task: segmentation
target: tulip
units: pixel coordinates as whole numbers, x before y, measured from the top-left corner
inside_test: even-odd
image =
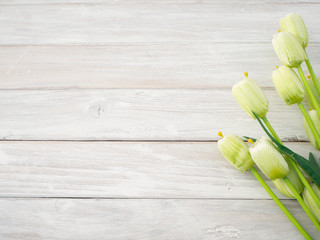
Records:
[[[315,216],[320,223],[320,209],[315,202],[311,196],[308,190],[306,189],[305,188],[302,194],[303,198],[303,199],[310,210],[314,216],[314,218]],[[320,198],[320,189],[314,184],[312,184],[312,190],[314,191],[318,198]]]
[[[310,208],[303,199],[301,195],[300,195],[295,187],[286,176],[284,179],[284,180],[287,185],[290,189],[294,196],[297,200],[302,208],[303,208],[305,212],[308,216],[314,225],[318,230],[320,233],[320,226],[319,222],[312,212]],[[312,191],[313,191],[312,187],[311,190]],[[311,198],[312,198],[311,194],[310,197]]]
[[[291,105],[296,103],[300,103],[304,98],[305,94],[304,93],[304,88],[299,78],[295,72],[290,68],[286,66],[281,66],[280,68],[274,71],[272,77],[273,83],[278,93],[286,103],[287,105]]]
[[[261,176],[254,167],[254,163],[248,150],[248,146],[238,137],[234,135],[222,136],[224,135],[220,132],[217,134],[224,139],[218,140],[218,149],[227,160],[237,169],[243,172],[249,169],[262,186],[283,212],[304,237],[309,240],[312,240],[311,236],[310,236],[289,211],[282,203],[269,187]],[[252,143],[254,142],[250,139],[248,140]]]
[[[303,20],[300,15],[299,15],[295,13],[290,13],[280,20],[280,25],[281,31],[288,32],[289,32],[297,37],[304,49],[305,48],[306,48],[308,44],[308,33],[305,25]]]
[[[305,131],[311,143],[316,149],[320,150],[320,145],[316,140],[307,121],[306,117],[304,117],[303,123]],[[314,110],[310,110],[308,113],[309,116],[313,124],[316,129],[317,133],[320,133],[320,120],[318,115],[316,111]]]
[[[286,103],[287,105],[298,104],[301,111],[304,116],[304,126],[307,134],[312,144],[318,149],[320,145],[319,124],[319,115],[317,111],[312,112],[312,120],[310,113],[309,116],[305,108],[301,102],[304,98],[304,89],[297,74],[290,68],[286,66],[281,66],[280,68],[274,71],[272,77],[274,85],[278,93]]]
[[[286,156],[285,158],[289,167],[289,172],[287,176],[287,177],[297,190],[297,191],[300,195],[304,188],[304,186],[298,175],[294,169],[292,165],[288,160]],[[291,198],[295,198],[294,195],[283,179],[277,179],[273,181],[274,184],[279,191],[281,193],[285,196]]]
[[[291,194],[293,194],[294,198],[296,198],[303,209],[318,230],[320,231],[320,225],[318,221],[312,212],[310,208],[303,199],[300,192],[299,191],[295,185],[294,187],[294,183],[292,183],[288,177],[285,177],[283,180],[286,185],[289,189]],[[310,198],[312,198],[311,196],[310,194]]]
[[[284,183],[288,186],[293,195],[298,201],[310,219],[318,230],[320,231],[320,225],[317,220],[313,215],[310,210],[304,202],[300,194],[296,188],[287,176],[289,172],[289,168],[287,163],[280,152],[278,151],[270,140],[265,137],[261,137],[257,142],[255,146],[249,150],[254,161],[265,175],[273,181],[274,180],[279,178],[283,178]]]
[[[249,152],[249,149],[242,139],[235,135],[227,135],[218,141],[218,148],[221,153],[224,157],[226,159],[237,169],[242,172],[246,171],[254,165],[254,163]]]
[[[250,147],[250,152],[253,160],[256,164],[261,170],[269,179],[274,180],[279,178],[283,178],[288,175],[289,171],[288,165],[286,161],[280,152],[276,149],[274,145],[270,140],[265,137],[261,137],[251,149]]]
[[[304,86],[310,98],[310,100],[313,106],[317,111],[320,118],[320,108],[319,104],[316,99],[307,80],[306,80],[305,76],[301,67],[301,63],[305,60],[311,75],[318,95],[320,96],[320,86],[316,78],[307,55],[298,38],[289,32],[280,32],[273,37],[272,43],[275,50],[281,62],[285,65],[292,68],[297,68],[298,71]]]
[[[281,62],[285,65],[289,67],[296,67],[300,66],[301,63],[307,59],[304,49],[298,39],[292,34],[288,32],[280,32],[273,37],[272,43],[275,51]]]
[[[306,48],[308,44],[308,35],[305,24],[300,15],[299,15],[295,13],[290,13],[280,20],[280,26],[281,30],[285,32],[289,32],[295,36],[297,37],[297,38],[300,42],[303,48]],[[315,88],[316,92],[315,96],[320,96],[320,85],[316,77],[313,69],[309,59],[307,55],[306,50],[304,50],[306,55],[306,64],[311,75]]]
[[[314,120],[310,118],[301,102],[304,98],[304,89],[296,73],[290,68],[286,66],[281,66],[280,68],[274,71],[272,77],[274,85],[277,91],[282,98],[288,106],[297,103],[301,111],[304,116],[304,125],[308,136],[313,145],[318,149],[320,145],[319,124],[319,120],[317,123],[314,119],[319,119],[319,116],[313,116]],[[314,115],[318,115],[317,111],[313,111]]]
[[[246,78],[245,78],[237,84],[233,86],[232,91],[233,96],[241,107],[248,115],[254,119],[256,119],[252,112],[255,112],[258,117],[261,118],[265,117],[268,110],[268,101],[265,95],[262,90],[255,82],[255,81],[250,78],[247,77],[246,73]]]

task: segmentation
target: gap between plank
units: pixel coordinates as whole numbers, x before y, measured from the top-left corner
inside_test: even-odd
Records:
[[[164,42],[166,41],[160,42],[130,42],[132,43],[126,42],[119,42],[91,43],[93,44],[87,43],[78,43],[62,44],[64,43],[58,44],[60,43],[54,44],[49,44],[45,43],[41,44],[18,44],[20,43],[14,44],[0,44],[0,47],[24,47],[28,46],[33,47],[101,47],[106,46],[104,47],[113,46],[132,46],[155,45],[191,45],[214,44],[224,44],[222,45],[235,44],[239,45],[252,44],[260,45],[270,44],[270,40],[268,41],[254,41],[250,42],[250,41],[245,42],[231,41],[227,42],[217,41],[204,41],[176,42]],[[312,42],[309,42],[308,46],[313,45],[320,45],[320,42],[316,42],[310,41]],[[1,4],[0,7],[2,6]]]
[[[263,198],[182,198],[166,197],[168,198],[150,197],[120,197],[60,197],[62,196],[56,197],[41,197],[21,196],[0,196],[0,199],[28,199],[32,200],[41,199],[69,199],[90,200],[95,200],[93,199],[102,200],[118,200],[116,199],[123,200],[197,200],[224,201],[237,201],[241,200],[250,201],[262,201],[260,200],[267,201],[273,201],[273,199]],[[283,198],[279,198],[280,200],[291,201],[296,201],[296,199]]]
[[[217,90],[230,90],[231,92],[232,86],[221,86],[223,87],[193,88],[195,87],[189,88],[139,88],[110,88],[106,87],[92,88],[83,88],[79,87],[65,88],[36,88],[3,88],[5,89],[0,88],[0,91],[80,91],[85,91],[110,90],[150,90],[157,91],[162,90],[166,91],[175,90],[173,91],[181,90],[186,91],[184,90],[193,91],[199,91],[204,90],[202,91],[208,90],[206,91]],[[274,87],[260,87],[264,90],[274,90]]]
[[[2,139],[4,138],[0,139],[0,142],[136,142],[140,143],[138,142],[144,143],[142,142],[150,143],[155,142],[155,143],[159,142],[164,143],[166,142],[171,143],[177,142],[177,143],[181,142],[190,143],[214,143],[219,141],[217,140],[168,140],[120,140],[77,140],[73,139],[57,140],[51,140],[39,139],[33,140],[25,139],[27,140],[21,139]],[[288,143],[309,143],[309,141],[305,141],[301,140],[293,141],[284,140],[281,142]]]
[[[168,1],[164,1],[154,2],[150,3],[149,1],[144,1],[132,3],[110,2],[105,1],[85,2],[62,2],[40,3],[31,3],[27,4],[27,3],[5,4],[1,4],[0,2],[0,6],[46,6],[59,5],[57,6],[64,5],[78,5],[82,6],[99,5],[129,5],[127,6],[134,5],[210,5],[225,4],[224,0],[210,2],[208,1],[201,2],[195,0],[194,2]],[[259,1],[253,2],[248,0],[246,1],[237,0],[239,1],[232,1],[228,4],[240,4],[257,5],[282,4],[280,5],[302,4],[313,4],[317,5],[320,3],[316,1],[303,2],[305,1],[290,1],[286,2],[272,1]]]

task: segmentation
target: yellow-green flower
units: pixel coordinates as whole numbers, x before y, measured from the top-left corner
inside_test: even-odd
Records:
[[[278,93],[281,97],[286,103],[287,105],[291,105],[296,103],[300,103],[304,98],[305,94],[304,93],[304,88],[299,78],[295,72],[290,68],[286,66],[281,66],[280,68],[274,71],[272,77],[273,83]]]
[[[249,152],[249,149],[247,145],[238,136],[234,135],[227,135],[222,138],[222,139],[218,141],[218,148],[221,153],[224,157],[227,160],[237,169],[242,172],[246,171],[254,165],[254,163]],[[221,131],[219,134],[221,134],[220,136],[222,136]]]
[[[304,188],[304,186],[302,182],[291,164],[290,161],[287,161],[287,163],[289,167],[289,172],[287,176],[287,177],[297,190],[300,195]],[[273,181],[274,184],[279,191],[281,193],[285,196],[291,198],[295,198],[293,194],[283,179],[277,179]],[[286,156],[285,159],[287,158]]]
[[[274,49],[278,57],[283,64],[289,67],[296,67],[306,60],[307,58],[306,54],[299,40],[292,34],[288,32],[281,32],[277,34],[273,38],[272,42]]]
[[[280,20],[280,25],[281,31],[288,32],[289,32],[296,36],[299,40],[301,44],[304,48],[307,47],[308,43],[308,33],[305,25],[303,20],[300,15],[299,15],[295,13],[290,13]]]
[[[276,149],[274,145],[270,140],[265,137],[261,137],[252,148],[250,148],[251,157],[256,164],[261,170],[269,179],[274,180],[279,178],[283,178],[288,175],[289,171],[288,165],[286,161],[280,152]]]
[[[313,199],[308,190],[305,188],[302,194],[303,198],[303,199],[305,203],[312,213],[317,219],[320,223],[320,210],[316,203]],[[314,184],[311,185],[313,191],[314,191],[317,197],[320,198],[320,189]]]
[[[254,119],[256,119],[252,112],[255,112],[259,118],[265,117],[268,110],[268,101],[266,97],[261,88],[257,85],[255,81],[247,77],[241,81],[237,84],[233,86],[232,91],[233,96],[236,100],[240,106],[248,115]]]
[[[311,143],[316,149],[320,150],[320,146],[316,143],[314,136],[307,122],[306,118],[304,118],[303,123],[305,131]],[[320,133],[320,120],[316,110],[310,110],[308,113],[318,133]]]

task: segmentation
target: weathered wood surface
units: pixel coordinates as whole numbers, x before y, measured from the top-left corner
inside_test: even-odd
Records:
[[[50,4],[120,4],[135,4],[140,3],[145,4],[152,3],[151,1],[147,0],[89,0],[49,0],[45,1],[39,0],[1,0],[0,5],[30,5],[39,4],[43,5]],[[200,4],[215,4],[225,2],[222,0],[202,0],[201,2],[196,0],[161,0],[156,2],[159,4],[175,4],[179,3]],[[228,0],[228,3],[239,3],[246,4],[259,3],[264,4],[267,2],[264,0]],[[281,3],[291,4],[296,3],[318,3],[318,0],[282,0]],[[271,0],[266,3],[271,4],[278,3],[280,2],[275,0]]]
[[[310,42],[317,42],[320,38],[320,32],[314,19],[318,19],[318,3],[290,2],[279,4],[265,2],[261,3],[215,1],[207,4],[201,2],[165,4],[158,4],[152,1],[134,4],[127,1],[126,3],[98,4],[47,4],[25,5],[18,7],[14,5],[2,5],[0,11],[0,44],[10,45],[47,44],[97,44],[142,43],[146,42],[165,43],[219,42],[223,43],[238,42],[250,42],[255,43],[260,42],[269,43],[272,37],[278,30],[278,20],[289,12],[299,12],[304,18],[310,33]]]
[[[244,71],[248,71],[250,76],[262,87],[273,87],[271,76],[276,64],[281,65],[270,43],[249,43],[231,43],[227,44],[221,43],[202,43],[198,44],[146,44],[94,46],[0,46],[0,89],[55,89],[78,88],[187,88],[199,89],[229,88],[242,79]],[[319,57],[320,53],[320,44],[311,44],[309,48],[310,58],[317,70],[320,65]]]
[[[250,172],[241,173],[234,169],[217,151],[217,143],[209,143],[141,142],[23,142],[0,142],[0,156],[2,160],[0,164],[0,197],[82,197],[127,198],[212,198],[271,199]],[[303,155],[308,156],[309,151],[314,151],[309,143],[290,143],[286,144]],[[280,198],[285,198],[274,189],[273,184],[269,182],[270,186],[277,192]]]
[[[187,140],[210,141],[219,139],[217,132],[221,130],[227,134],[233,133],[241,136],[245,135],[253,137],[260,137],[263,132],[257,121],[253,120],[244,113],[233,98],[230,89],[205,90],[145,89],[108,89],[104,90],[58,90],[0,91],[0,138],[7,140]],[[288,107],[281,99],[274,90],[266,90],[270,105],[269,119],[283,140],[307,140],[302,122],[302,115],[296,105]]]
[[[123,239],[138,240],[145,239],[178,240],[182,239],[195,240],[203,240],[216,239],[220,240],[231,239],[259,239],[263,240],[276,239],[283,239],[298,240],[302,239],[301,235],[278,208],[273,201],[265,200],[256,201],[248,200],[207,200],[177,199],[173,200],[143,199],[101,199],[97,200],[91,199],[0,199],[0,237],[4,240],[16,240],[20,239],[29,240],[55,239],[60,240],[64,239],[91,240],[103,239],[114,240]],[[318,234],[298,205],[296,201],[289,200],[285,203],[314,239]]]
[[[275,65],[280,65],[272,48],[271,39],[278,29],[278,20],[289,12],[298,12],[303,16],[310,34],[309,54],[315,69],[319,68],[320,31],[317,24],[320,4],[316,0],[296,1],[207,0],[122,1],[90,0],[1,0],[0,5],[0,220],[0,240],[75,239],[132,239],[194,240],[215,239],[303,239],[249,172],[239,173],[222,158],[217,150],[217,131],[257,137],[263,133],[257,122],[251,119],[239,108],[231,94],[231,86],[241,79],[245,70],[263,87],[270,102],[269,119],[287,145],[305,156],[313,150],[304,133],[301,114],[296,106],[287,107],[272,88],[271,75]],[[315,239],[319,236],[295,200],[283,200],[287,206]],[[281,199],[285,198],[267,181]]]

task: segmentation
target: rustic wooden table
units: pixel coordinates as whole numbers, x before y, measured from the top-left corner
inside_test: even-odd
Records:
[[[160,239],[164,240],[245,239],[302,239],[301,235],[288,220],[249,172],[242,174],[233,169],[217,152],[217,131],[257,137],[263,134],[257,123],[241,111],[231,95],[231,85],[242,79],[244,70],[263,87],[270,102],[269,118],[286,144],[305,155],[312,149],[303,130],[302,118],[296,106],[286,107],[272,87],[271,74],[275,66],[280,64],[272,48],[271,39],[279,27],[278,20],[289,12],[297,12],[305,19],[310,35],[309,55],[316,70],[320,68],[320,51],[319,4],[316,0],[300,1],[290,0],[286,1],[208,0],[199,1],[191,0],[156,1],[140,0],[125,1],[115,0],[0,0],[0,7],[0,173],[0,240],[72,239],[77,240],[119,239],[124,240]],[[320,237],[295,200],[283,200],[314,238]]]

